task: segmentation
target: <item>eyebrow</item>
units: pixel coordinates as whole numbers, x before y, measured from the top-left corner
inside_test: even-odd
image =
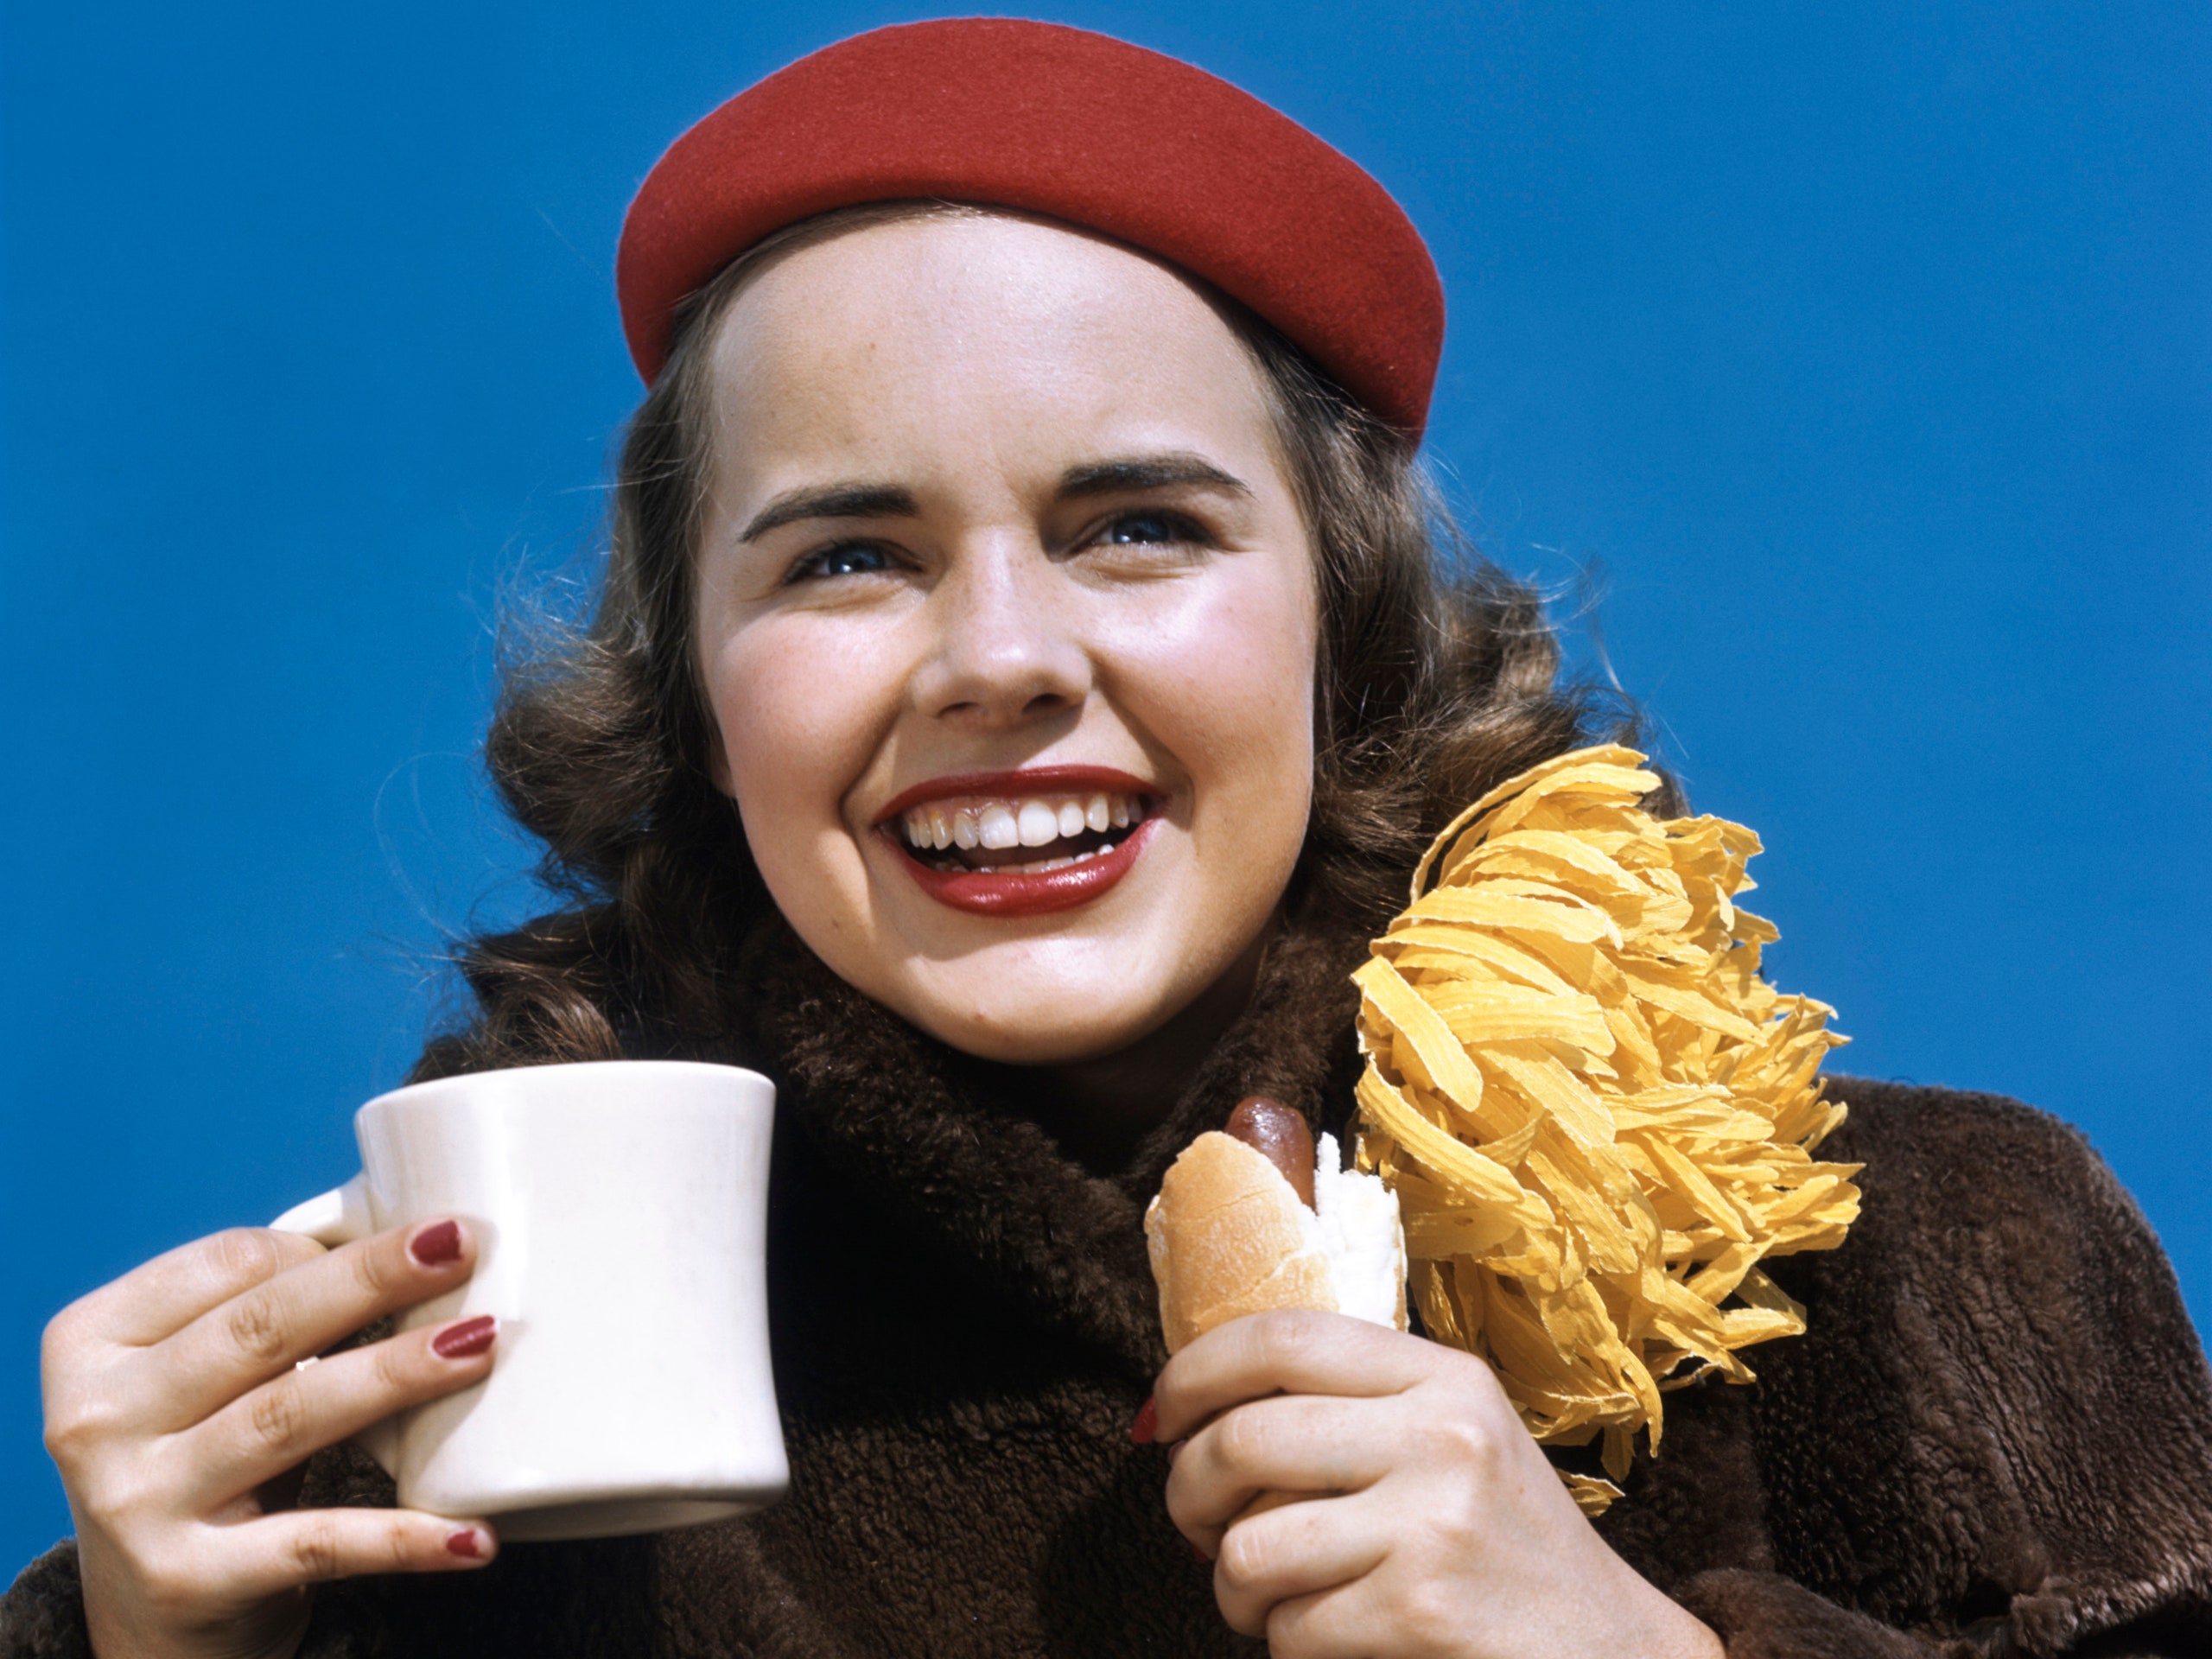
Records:
[[[1055,495],[1061,500],[1197,485],[1248,497],[1252,492],[1243,481],[1192,453],[1170,452],[1156,454],[1118,457],[1077,466],[1064,474]],[[919,506],[912,493],[898,486],[867,482],[847,482],[796,489],[772,500],[747,524],[739,539],[748,543],[786,524],[817,518],[918,518]]]
[[[1205,486],[1249,497],[1251,489],[1239,479],[1192,453],[1171,452],[1156,454],[1115,458],[1073,467],[1063,475],[1057,494],[1063,499],[1121,493],[1192,486]]]
[[[824,486],[799,488],[774,499],[749,522],[739,539],[747,543],[785,524],[812,518],[918,518],[919,507],[912,493],[899,486],[867,483],[844,483]]]

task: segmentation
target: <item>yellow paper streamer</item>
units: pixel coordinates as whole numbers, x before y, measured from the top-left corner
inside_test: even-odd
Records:
[[[1826,1029],[1831,1009],[1808,998],[1777,994],[1759,976],[1760,951],[1777,930],[1733,903],[1758,840],[1745,827],[1709,817],[1660,822],[1640,804],[1661,783],[1636,751],[1608,745],[1567,754],[1519,775],[1473,804],[1440,834],[1416,871],[1410,902],[1354,977],[1362,990],[1358,1162],[1393,1186],[1404,1218],[1411,1292],[1429,1335],[1487,1358],[1538,1441],[1580,1446],[1602,1435],[1606,1479],[1565,1476],[1585,1511],[1599,1513],[1618,1495],[1639,1428],[1659,1450],[1662,1391],[1709,1368],[1736,1383],[1752,1378],[1736,1350],[1804,1330],[1803,1311],[1758,1269],[1765,1258],[1838,1245],[1858,1213],[1857,1166],[1815,1162],[1811,1154],[1847,1109],[1823,1098],[1819,1065],[1844,1038]]]

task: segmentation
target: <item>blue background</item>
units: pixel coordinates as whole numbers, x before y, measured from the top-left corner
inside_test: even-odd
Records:
[[[1201,61],[1301,119],[1373,169],[1431,238],[1452,306],[1432,452],[1490,548],[1584,613],[1592,561],[1610,587],[1577,658],[1647,701],[1697,804],[1758,826],[1777,980],[1837,1003],[1858,1071],[2018,1093],[2081,1123],[2139,1196],[2173,1255],[2200,1323],[2212,1309],[2208,1103],[2208,527],[2212,525],[2212,10],[2185,4],[1176,4],[1053,6],[1050,12]],[[440,962],[456,930],[527,904],[524,850],[502,831],[474,769],[503,595],[588,569],[611,436],[638,391],[617,334],[609,270],[624,203],[664,143],[727,94],[808,48],[915,10],[682,3],[10,4],[0,33],[0,707],[7,710],[5,986],[0,1012],[0,1578],[67,1527],[38,1438],[35,1344],[54,1310],[158,1250],[226,1224],[257,1221],[351,1171],[350,1108],[399,1077],[448,991]]]

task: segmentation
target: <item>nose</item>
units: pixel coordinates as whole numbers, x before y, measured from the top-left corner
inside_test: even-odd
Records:
[[[1081,708],[1092,686],[1091,661],[1070,607],[1077,600],[1040,547],[1017,536],[988,538],[962,550],[929,598],[926,615],[932,636],[912,682],[914,702],[924,715],[992,728]]]

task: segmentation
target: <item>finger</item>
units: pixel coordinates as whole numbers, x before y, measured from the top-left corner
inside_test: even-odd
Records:
[[[108,1342],[143,1346],[162,1340],[215,1306],[296,1265],[325,1254],[323,1247],[302,1236],[264,1229],[238,1229],[220,1232],[170,1250],[84,1297],[58,1319]]]
[[[168,1442],[173,1453],[182,1460],[184,1484],[193,1512],[203,1514],[296,1465],[311,1454],[408,1407],[436,1398],[482,1379],[492,1368],[497,1327],[486,1315],[408,1332],[280,1374]]]
[[[1273,1635],[1269,1617],[1281,1604],[1347,1584],[1374,1570],[1389,1555],[1390,1535],[1374,1505],[1361,1497],[1307,1501],[1272,1509],[1232,1525],[1222,1540],[1215,1564],[1214,1584],[1217,1602],[1230,1627],[1248,1636]]]
[[[1368,1573],[1313,1592],[1280,1600],[1267,1611],[1260,1634],[1266,1637],[1270,1659],[1363,1659],[1376,1650],[1375,1632],[1403,1628],[1405,1621],[1381,1592],[1372,1569]],[[1452,1652],[1469,1637],[1465,1630],[1445,1633],[1445,1639],[1410,1650],[1424,1652]]]
[[[1211,1553],[1223,1529],[1262,1492],[1315,1493],[1361,1491],[1383,1477],[1401,1454],[1387,1412],[1379,1419],[1375,1403],[1325,1395],[1299,1395],[1274,1397],[1242,1405],[1222,1415],[1184,1444],[1171,1467],[1166,1493],[1170,1517],[1193,1541]]]
[[[1296,1310],[1248,1315],[1211,1331],[1179,1351],[1160,1375],[1154,1395],[1159,1439],[1170,1441],[1188,1436],[1215,1414],[1246,1402],[1278,1393],[1372,1396],[1399,1393],[1433,1375],[1438,1363],[1436,1344],[1341,1314]]]
[[[259,1602],[306,1585],[362,1575],[462,1570],[485,1566],[497,1555],[497,1537],[485,1522],[451,1520],[418,1511],[348,1508],[292,1511],[207,1529],[224,1560],[219,1580],[201,1577],[200,1586],[240,1603]]]
[[[474,1267],[474,1242],[466,1225],[442,1220],[383,1233],[306,1261],[205,1313],[147,1355],[159,1363],[162,1427],[177,1430],[200,1421],[249,1389],[325,1349],[378,1317],[453,1289],[467,1279]]]

